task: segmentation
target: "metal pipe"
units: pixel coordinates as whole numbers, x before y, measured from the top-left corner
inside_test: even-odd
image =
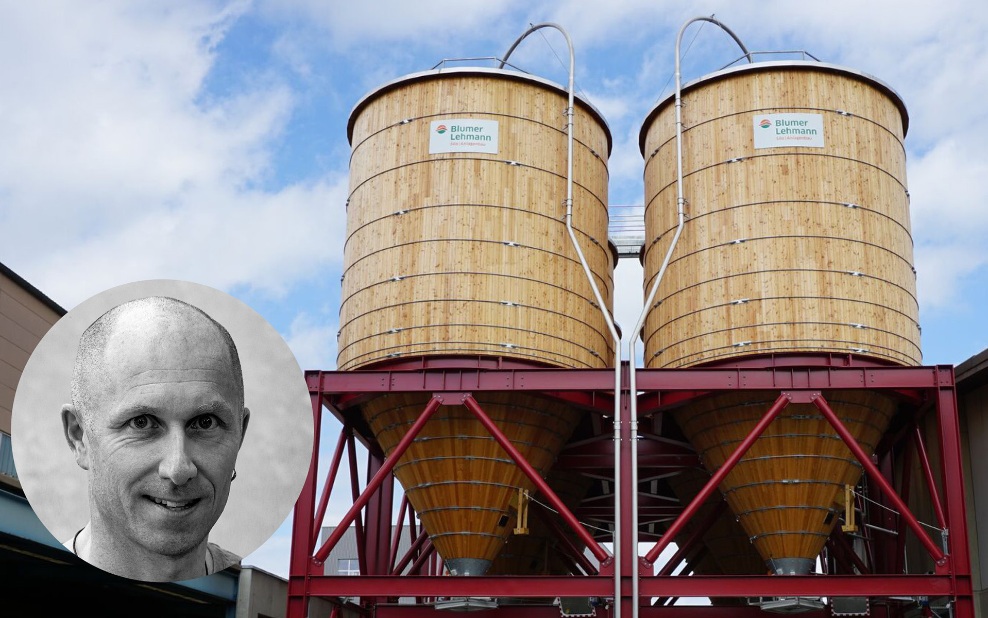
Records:
[[[681,55],[681,44],[686,28],[697,21],[707,21],[718,25],[734,39],[751,63],[751,54],[736,34],[723,24],[712,17],[696,17],[683,24],[678,33],[675,46],[675,108],[677,171],[677,227],[669,247],[644,304],[639,319],[632,330],[628,345],[629,372],[630,415],[632,470],[632,542],[637,554],[638,534],[638,471],[637,460],[638,422],[635,343],[639,335],[683,230],[685,222],[685,200],[683,186],[683,147]],[[636,567],[632,585],[633,595],[637,598],[639,591],[639,575]],[[632,618],[638,618],[638,606],[635,602]]]
[[[566,214],[565,223],[568,234],[614,342],[614,410],[613,417],[614,439],[614,529],[613,536],[614,556],[618,555],[621,542],[621,501],[620,497],[621,477],[620,445],[621,439],[621,340],[616,327],[585,258],[572,226],[573,204],[573,157],[574,141],[573,128],[575,93],[575,54],[572,42],[567,32],[558,24],[546,22],[534,25],[521,35],[507,51],[498,68],[503,68],[514,49],[531,33],[546,27],[553,28],[560,32],[566,41],[569,53],[568,96],[568,106],[566,110],[567,152]],[[621,618],[621,559],[614,559],[614,618]],[[633,585],[633,618],[637,618],[637,576]],[[636,474],[634,452],[632,458],[632,475]],[[636,487],[632,493],[633,501],[638,492]]]

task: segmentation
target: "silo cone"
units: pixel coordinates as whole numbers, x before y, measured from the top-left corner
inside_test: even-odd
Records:
[[[338,360],[340,370],[379,369],[507,367],[604,368],[615,355],[608,329],[568,237],[564,223],[567,161],[566,116],[567,92],[556,84],[515,72],[465,67],[410,75],[375,90],[358,103],[350,117],[349,133],[352,149]],[[444,405],[396,465],[397,476],[451,574],[484,574],[513,529],[518,490],[535,488],[467,409]],[[611,137],[600,114],[578,99],[574,121],[574,228],[606,303],[612,303],[614,258],[607,242],[607,160]],[[579,420],[580,412],[565,404],[522,393],[474,394],[479,404],[543,477]],[[392,394],[364,403],[363,414],[385,452],[389,454],[426,405],[427,396]]]
[[[920,361],[918,312],[905,178],[904,136],[908,120],[900,97],[880,81],[850,69],[816,62],[763,62],[734,67],[701,78],[683,88],[683,190],[688,220],[643,329],[647,367],[729,366],[741,360],[748,366],[800,365],[812,356],[816,363],[916,365]],[[836,496],[859,479],[862,469],[814,405],[789,405],[719,487],[770,570],[782,574],[808,573],[839,516]],[[677,214],[675,107],[671,98],[657,104],[643,126],[640,143],[645,160],[646,207],[645,290],[650,288],[673,236]],[[710,472],[718,469],[773,403],[779,392],[738,392],[713,396],[676,411],[675,418]],[[872,452],[895,410],[895,402],[882,394],[864,391],[823,391],[823,395],[866,452]]]

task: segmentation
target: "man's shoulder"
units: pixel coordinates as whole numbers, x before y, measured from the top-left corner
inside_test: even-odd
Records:
[[[212,561],[213,567],[212,572],[217,572],[234,565],[239,565],[242,559],[241,557],[234,553],[224,549],[215,543],[208,542],[207,547]]]

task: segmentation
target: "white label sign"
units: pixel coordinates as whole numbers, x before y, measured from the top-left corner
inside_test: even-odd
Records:
[[[754,145],[755,149],[780,147],[824,147],[823,115],[819,114],[788,113],[786,114],[767,114],[753,116]]]
[[[464,152],[498,154],[498,122],[491,120],[483,120],[464,118],[451,118],[430,122],[430,154]]]

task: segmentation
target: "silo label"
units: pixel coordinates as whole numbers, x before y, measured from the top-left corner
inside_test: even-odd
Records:
[[[498,154],[498,121],[464,118],[451,118],[430,122],[430,154],[460,152]]]
[[[766,114],[753,116],[754,145],[755,149],[781,147],[824,147],[823,115],[819,114],[790,113],[788,114]]]

